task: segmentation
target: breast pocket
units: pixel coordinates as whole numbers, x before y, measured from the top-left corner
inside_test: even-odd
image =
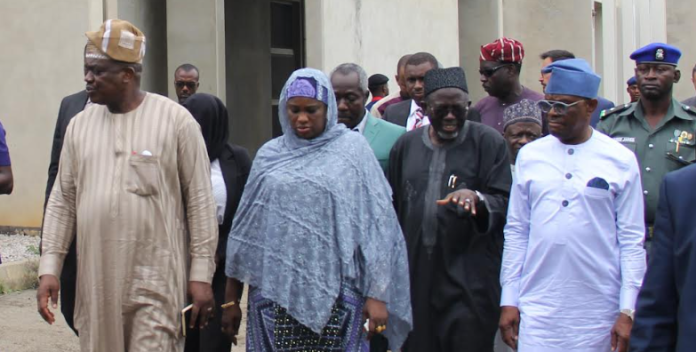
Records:
[[[683,143],[679,145],[678,151],[676,147],[677,146],[676,141],[672,142],[667,142],[666,148],[667,150],[667,158],[675,162],[680,166],[685,166],[696,161],[696,148],[691,144],[687,143]]]
[[[158,158],[151,156],[135,155],[131,155],[128,162],[128,168],[126,186],[127,191],[142,196],[158,195],[159,183],[159,162]]]
[[[612,194],[610,190],[599,188],[586,186],[583,192],[584,195],[589,198],[601,200],[604,199],[608,199],[610,198]]]

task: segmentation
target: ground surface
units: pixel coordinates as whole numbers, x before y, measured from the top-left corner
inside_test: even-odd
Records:
[[[42,352],[46,351],[79,352],[79,344],[78,340],[66,324],[58,308],[56,315],[56,323],[52,326],[45,323],[37,312],[36,299],[36,290],[28,290],[0,296],[0,352]],[[239,340],[240,345],[231,349],[236,352],[245,350],[245,324],[243,323],[240,332]],[[246,311],[246,299],[243,299],[242,310]]]
[[[31,236],[0,234],[0,257],[3,263],[35,258],[39,258],[39,246],[40,238],[37,236]]]

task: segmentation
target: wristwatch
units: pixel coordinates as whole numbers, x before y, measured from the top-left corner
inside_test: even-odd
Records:
[[[619,312],[626,315],[633,321],[634,320],[635,310],[633,309],[623,309]]]

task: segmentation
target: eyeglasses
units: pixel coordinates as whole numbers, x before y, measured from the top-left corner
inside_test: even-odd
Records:
[[[507,64],[502,64],[498,66],[491,68],[480,69],[479,72],[482,75],[486,77],[490,77],[492,76],[500,69],[507,66],[511,66],[513,64],[505,63]]]
[[[184,88],[185,87],[189,89],[190,90],[192,90],[196,88],[196,82],[191,82],[177,81],[176,83],[175,81],[175,86],[180,89]]]
[[[548,113],[553,109],[558,115],[565,115],[569,108],[583,101],[584,100],[580,100],[570,104],[562,103],[564,102],[545,100],[541,100],[536,103],[544,115]]]

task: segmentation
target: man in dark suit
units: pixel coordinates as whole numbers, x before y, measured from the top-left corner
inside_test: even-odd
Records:
[[[632,352],[668,352],[682,352],[693,351],[696,343],[696,279],[696,220],[693,215],[693,204],[696,204],[696,190],[691,185],[696,177],[696,165],[692,165],[667,174],[662,182],[658,207],[655,221],[652,251],[647,271],[638,299],[630,343]]]
[[[438,67],[438,63],[436,58],[432,54],[424,52],[420,52],[411,56],[407,61],[405,67],[405,81],[407,89],[411,99],[389,106],[382,117],[386,121],[405,127],[409,131],[430,124],[428,117],[424,113],[425,109],[424,102],[424,87],[423,82],[425,74],[429,71]]]
[[[405,68],[405,77],[406,87],[411,98],[407,100],[391,105],[385,111],[381,119],[403,127],[408,131],[430,124],[429,119],[425,114],[424,94],[423,81],[425,74],[432,69],[437,68],[439,64],[434,56],[428,53],[422,52],[413,55],[407,60]],[[480,115],[477,110],[470,107],[466,119],[470,121],[480,122]]]
[[[60,107],[54,134],[50,162],[48,170],[48,178],[46,190],[44,207],[48,200],[55,181],[59,166],[59,162],[63,144],[63,140],[66,130],[71,119],[85,108],[88,102],[88,95],[86,91],[82,91],[66,97],[62,101]],[[76,241],[73,242],[65,259],[60,279],[61,287],[60,301],[61,299],[61,311],[66,321],[70,327],[76,334],[78,333],[74,326],[73,318],[75,305],[75,291],[77,267],[76,246]]]

